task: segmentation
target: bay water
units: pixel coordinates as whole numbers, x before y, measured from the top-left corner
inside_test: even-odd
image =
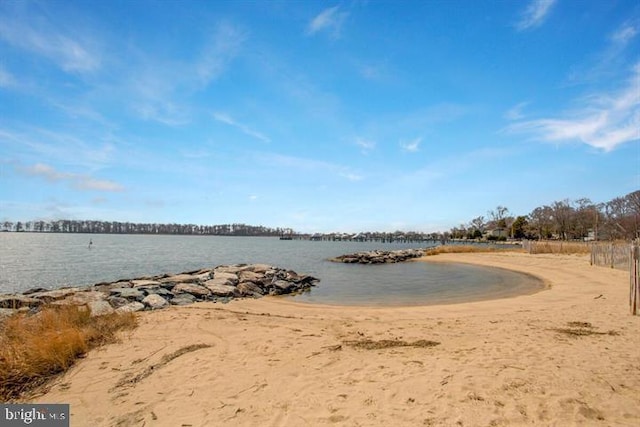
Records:
[[[424,243],[402,243],[284,240],[268,237],[189,236],[91,234],[23,233],[0,233],[0,293],[22,292],[35,287],[55,289],[66,286],[81,286],[166,273],[177,273],[228,264],[263,263],[293,270],[301,274],[309,274],[321,280],[316,287],[303,294],[287,297],[299,302],[348,305],[369,305],[380,306],[441,304],[507,297],[535,292],[542,289],[542,281],[528,275],[511,271],[456,263],[411,262],[395,264],[368,265],[332,263],[329,258],[344,254],[375,249],[390,250],[430,246]]]

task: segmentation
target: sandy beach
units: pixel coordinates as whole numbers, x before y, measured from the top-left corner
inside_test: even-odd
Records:
[[[71,426],[306,426],[329,425],[362,426],[498,426],[505,425],[584,426],[640,426],[640,317],[630,316],[628,272],[589,265],[588,257],[564,255],[532,255],[517,253],[442,254],[418,262],[460,262],[507,268],[536,275],[545,281],[547,289],[536,294],[489,301],[439,306],[378,308],[306,305],[275,297],[235,301],[225,304],[202,303],[141,314],[140,328],[122,337],[122,341],[91,352],[68,372],[49,385],[47,391],[31,401],[71,404]]]

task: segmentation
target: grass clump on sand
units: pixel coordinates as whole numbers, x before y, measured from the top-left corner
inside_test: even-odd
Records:
[[[87,307],[71,306],[49,306],[34,314],[19,313],[4,320],[0,325],[0,401],[7,401],[18,398],[21,394],[41,385],[54,376],[70,368],[76,359],[82,356],[92,348],[115,341],[117,331],[131,329],[137,327],[137,317],[132,313],[117,313],[101,316],[92,317]]]
[[[436,346],[441,343],[428,340],[418,340],[413,342],[409,342],[397,339],[393,340],[378,340],[378,341],[367,339],[362,340],[352,341],[345,341],[345,344],[357,349],[374,350],[401,347],[414,347],[423,348]]]
[[[463,245],[443,245],[432,248],[425,250],[425,256],[431,256],[440,254],[453,253],[470,253],[493,252],[516,251],[520,252],[522,251],[520,247],[516,246],[512,248],[506,248],[502,247],[498,248],[493,246],[485,246]]]

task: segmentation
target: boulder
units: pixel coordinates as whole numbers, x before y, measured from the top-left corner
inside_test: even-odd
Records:
[[[176,284],[181,283],[191,283],[199,281],[198,277],[190,274],[186,274],[182,273],[184,274],[173,275],[163,278],[159,280],[161,283],[172,283]]]
[[[42,301],[38,299],[26,296],[20,295],[0,295],[0,308],[13,309],[17,309],[23,307],[36,307],[41,305]]]
[[[213,283],[209,283],[212,281],[207,281],[205,285],[212,295],[224,297],[229,296],[239,296],[240,293],[236,287],[228,285]]]
[[[289,293],[295,289],[296,288],[294,283],[283,280],[275,280],[272,284],[278,294],[282,294]]]
[[[117,296],[131,300],[135,300],[140,301],[144,298],[144,294],[141,290],[133,288],[115,288],[110,290],[111,295]]]
[[[269,265],[265,264],[252,264],[245,267],[247,271],[249,271],[260,274],[264,274],[268,271],[273,269],[273,267]]]
[[[264,291],[259,286],[252,282],[242,282],[237,285],[237,289],[242,296],[256,296],[260,296],[264,295]]]
[[[249,270],[243,270],[238,273],[238,278],[241,282],[250,281],[256,283],[257,283],[261,282],[264,277],[264,274],[257,273]]]
[[[134,288],[158,286],[162,285],[160,281],[144,279],[139,279],[141,280],[131,280],[131,283]]]
[[[145,309],[145,305],[144,304],[140,302],[134,301],[119,307],[115,310],[118,313],[127,313],[141,311]]]
[[[213,275],[213,276],[212,280],[223,279],[225,279],[232,284],[237,284],[238,282],[238,277],[236,273],[232,273],[221,271],[216,271]]]
[[[175,285],[171,292],[174,294],[187,293],[195,296],[201,298],[207,297],[211,294],[210,290],[203,286],[198,285],[190,283],[180,283]]]
[[[95,301],[90,301],[87,305],[88,308],[92,317],[105,315],[114,313],[113,307],[105,300],[97,300]]]
[[[207,281],[202,284],[207,287],[213,285],[220,285],[235,286],[237,283],[237,279],[233,281],[225,277],[219,278],[215,278]]]
[[[150,294],[145,297],[142,301],[142,305],[143,304],[153,310],[163,308],[169,305],[168,301],[159,295],[155,294]]]
[[[44,302],[48,303],[69,297],[69,296],[74,294],[80,292],[80,288],[65,288],[63,289],[50,290],[33,293],[29,296],[40,299]]]
[[[168,302],[173,305],[188,305],[193,303],[196,301],[196,297],[190,294],[186,293],[182,294],[177,295]]]
[[[107,298],[107,300],[111,306],[115,309],[117,309],[130,303],[131,302],[127,299],[119,296],[111,296]]]
[[[223,272],[236,274],[240,271],[244,270],[246,266],[247,265],[228,265],[226,266],[219,266],[214,269],[214,277],[219,272]]]

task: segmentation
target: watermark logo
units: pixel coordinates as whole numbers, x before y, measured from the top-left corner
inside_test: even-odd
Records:
[[[0,426],[7,427],[22,427],[26,426],[35,427],[69,427],[69,404],[0,404]]]

